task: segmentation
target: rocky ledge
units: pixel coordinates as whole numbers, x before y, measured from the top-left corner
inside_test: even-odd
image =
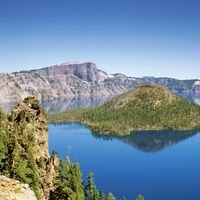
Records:
[[[28,184],[22,184],[18,181],[16,180],[10,179],[4,176],[0,176],[0,200],[36,200],[36,198],[34,192],[30,189]]]
[[[8,177],[18,180],[23,183],[28,183],[33,190],[37,198],[37,199],[44,200],[50,199],[50,197],[56,188],[56,182],[59,175],[58,170],[59,162],[54,151],[51,157],[49,156],[48,143],[48,124],[46,118],[46,112],[41,108],[38,100],[34,97],[28,97],[18,104],[18,106],[8,115],[0,118],[0,139],[1,140],[13,141],[7,143],[9,150],[2,151],[2,156],[0,150],[0,169],[1,175],[5,175]],[[22,185],[18,187],[19,182],[0,177],[0,200],[16,200],[21,199],[32,200],[32,198],[24,197],[23,192],[25,192],[29,185]],[[8,160],[3,160],[2,158],[6,158]],[[4,148],[1,149],[7,148],[3,145]]]

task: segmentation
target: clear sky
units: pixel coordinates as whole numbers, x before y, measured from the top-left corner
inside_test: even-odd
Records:
[[[44,67],[65,62],[82,60],[95,62],[99,68],[104,70],[110,73],[121,72],[127,75],[140,77],[145,76],[168,76],[182,79],[187,78],[200,78],[200,0],[0,0],[0,72],[7,72],[38,68]]]

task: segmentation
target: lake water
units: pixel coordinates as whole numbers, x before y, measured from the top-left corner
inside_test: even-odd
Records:
[[[65,124],[49,124],[49,146],[50,152],[56,150],[59,157],[65,159],[69,148],[70,152],[71,161],[78,160],[85,177],[88,172],[92,171],[95,175],[95,181],[98,187],[107,193],[111,191],[115,194],[118,199],[125,195],[128,200],[134,199],[138,193],[142,193],[146,200],[186,200],[191,199],[200,200],[200,130],[183,132],[161,131],[153,131],[137,132],[125,137],[111,137],[92,134],[90,130],[82,124],[76,123],[67,123]]]
[[[41,106],[49,113],[63,112],[70,109],[75,108],[82,108],[95,107],[99,105],[101,105],[106,101],[112,98],[113,96],[111,95],[109,96],[93,97],[87,98],[89,97],[70,97],[60,98],[52,100],[46,101],[41,102]],[[182,93],[183,94],[178,94],[200,105],[200,94]],[[0,108],[1,106],[5,112],[9,112],[14,108],[15,108],[18,103],[19,102],[11,102],[13,103],[8,103],[0,104]]]

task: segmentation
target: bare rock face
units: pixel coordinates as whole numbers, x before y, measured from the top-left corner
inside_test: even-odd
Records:
[[[22,184],[18,181],[16,180],[10,179],[4,176],[0,176],[0,200],[37,200],[35,195],[33,191],[30,189],[28,184]]]
[[[23,72],[8,74],[0,74],[0,103],[11,102],[18,102],[25,98],[29,96],[35,96],[41,101],[53,98],[54,99],[64,96],[69,95],[73,96],[76,92],[81,94],[81,89],[77,89],[78,84],[82,88],[87,88],[88,84],[83,80],[78,83],[79,78],[69,71],[67,74],[67,66],[58,66],[56,67],[52,67],[39,70],[35,71]]]
[[[88,62],[76,62],[74,63],[66,63],[45,68],[37,70],[26,71],[13,73],[9,74],[0,74],[0,105],[10,102],[18,102],[25,98],[29,96],[34,96],[42,102],[53,100],[60,98],[69,97],[83,97],[96,98],[104,96],[112,96],[121,93],[125,91],[129,88],[138,85],[137,80],[133,78],[129,78],[125,76],[123,78],[114,75],[110,75],[103,71],[98,69],[94,63]]]
[[[75,63],[64,63],[60,65],[56,65],[51,67],[41,69],[37,71],[38,74],[43,77],[48,79],[49,78],[59,76],[66,77],[72,75],[73,75],[82,80],[89,82],[98,82],[99,80],[99,76],[97,68],[95,64],[94,63],[86,62],[79,62]]]

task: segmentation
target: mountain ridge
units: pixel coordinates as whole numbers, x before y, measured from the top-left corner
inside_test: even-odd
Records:
[[[11,102],[17,102],[29,96],[35,96],[42,102],[70,96],[75,97],[90,97],[115,96],[137,86],[147,84],[154,84],[163,86],[174,92],[189,92],[200,93],[200,83],[198,79],[186,80],[181,80],[170,78],[158,78],[152,77],[140,78],[127,76],[120,73],[110,74],[102,70],[98,69],[95,63],[87,61],[82,62],[75,62],[65,63],[44,68],[26,71],[7,73],[0,73],[0,104]]]

